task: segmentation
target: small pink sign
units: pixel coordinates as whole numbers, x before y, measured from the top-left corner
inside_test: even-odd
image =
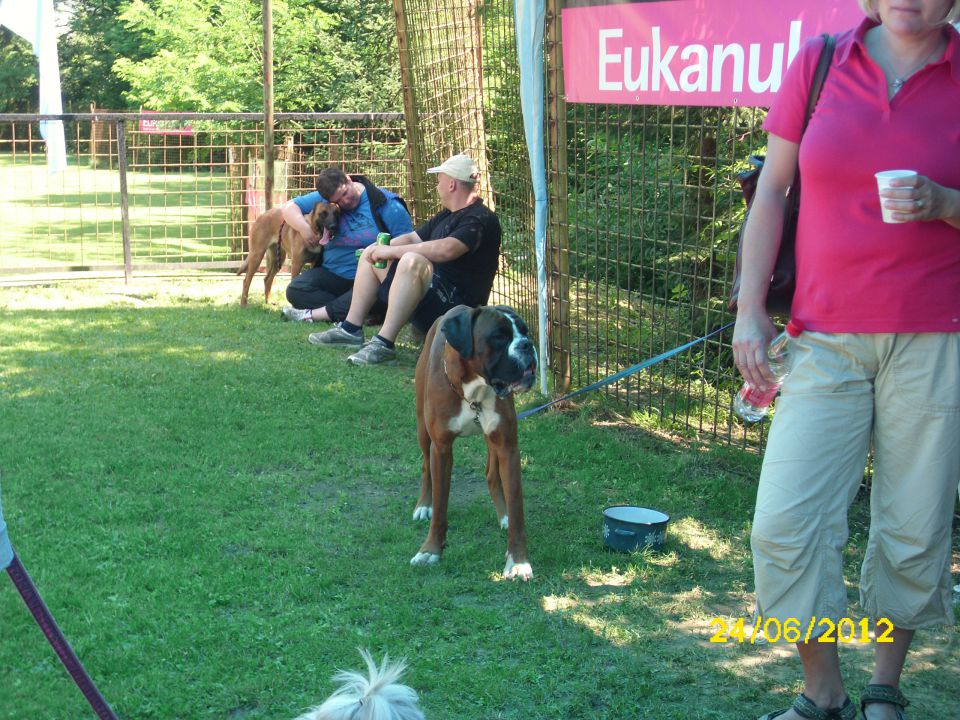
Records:
[[[784,72],[805,40],[823,32],[837,33],[855,27],[865,18],[854,0],[808,0],[802,3],[736,0],[667,0],[661,1],[563,9],[562,14],[562,37],[565,92],[568,103],[590,103],[719,106],[767,106],[782,83]]]
[[[192,126],[189,121],[175,120],[163,120],[141,117],[139,127],[140,132],[146,134],[175,135],[194,135]],[[141,110],[141,115],[155,114],[160,111]]]

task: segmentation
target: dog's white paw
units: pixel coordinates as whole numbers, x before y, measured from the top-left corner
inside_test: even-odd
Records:
[[[531,565],[527,562],[521,563],[515,563],[511,555],[507,552],[506,563],[503,573],[504,579],[521,579],[525,581],[533,578],[533,573]]]
[[[432,506],[417,506],[413,513],[413,520],[418,521],[429,521],[432,517]]]
[[[418,566],[433,565],[439,563],[441,559],[440,555],[427,552],[419,552],[411,559],[410,564],[414,566]]]
[[[507,530],[509,527],[509,519],[507,515],[503,515],[505,516],[501,517],[499,522],[501,530]]]

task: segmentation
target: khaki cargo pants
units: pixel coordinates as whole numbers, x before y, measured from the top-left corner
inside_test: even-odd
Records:
[[[874,453],[870,532],[860,578],[860,602],[867,616],[889,619],[897,628],[914,629],[953,622],[950,569],[951,523],[960,477],[960,333],[926,334],[832,334],[805,332],[791,342],[792,368],[776,407],[760,478],[752,535],[757,611],[763,618],[796,619],[803,628],[814,618],[826,617],[836,622],[847,614],[847,595],[842,574],[843,550],[848,538],[847,511],[858,490],[871,442]]]

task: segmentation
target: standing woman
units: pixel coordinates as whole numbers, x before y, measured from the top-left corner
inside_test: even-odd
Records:
[[[761,389],[774,383],[764,351],[775,330],[763,306],[781,235],[786,191],[799,164],[803,187],[796,248],[798,282],[792,314],[805,330],[791,342],[792,370],[784,385],[770,433],[759,484],[752,536],[758,615],[813,628],[809,641],[797,643],[806,687],[792,707],[763,718],[902,720],[907,702],[900,690],[900,676],[915,629],[952,624],[950,561],[951,520],[960,472],[960,36],[950,24],[960,18],[960,0],[859,0],[867,18],[856,28],[840,34],[819,102],[800,143],[805,104],[823,39],[813,39],[800,50],[763,125],[769,133],[768,152],[744,240],[744,262],[733,346],[736,364],[747,382]],[[857,492],[871,443],[875,460],[871,494],[871,527],[860,579],[860,602],[881,636],[889,625],[888,642],[875,644],[873,674],[859,695],[861,716],[845,690],[835,642],[816,642],[819,635],[848,614],[842,554],[848,535],[847,510]],[[878,197],[874,172],[894,169],[918,171]],[[882,222],[881,201],[898,222]]]

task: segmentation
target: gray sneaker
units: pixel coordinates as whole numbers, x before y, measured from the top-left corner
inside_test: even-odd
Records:
[[[309,342],[316,345],[324,345],[360,347],[363,343],[363,337],[362,330],[355,334],[349,332],[343,329],[340,323],[335,323],[331,328],[325,331],[310,334],[308,338]]]
[[[349,356],[347,360],[356,365],[362,365],[385,364],[393,365],[397,362],[396,358],[397,354],[395,349],[389,348],[377,337],[375,337],[364,344],[362,348],[357,352]]]
[[[289,305],[287,305],[282,308],[281,314],[283,319],[289,321],[312,322],[312,309],[301,309],[295,308]]]

